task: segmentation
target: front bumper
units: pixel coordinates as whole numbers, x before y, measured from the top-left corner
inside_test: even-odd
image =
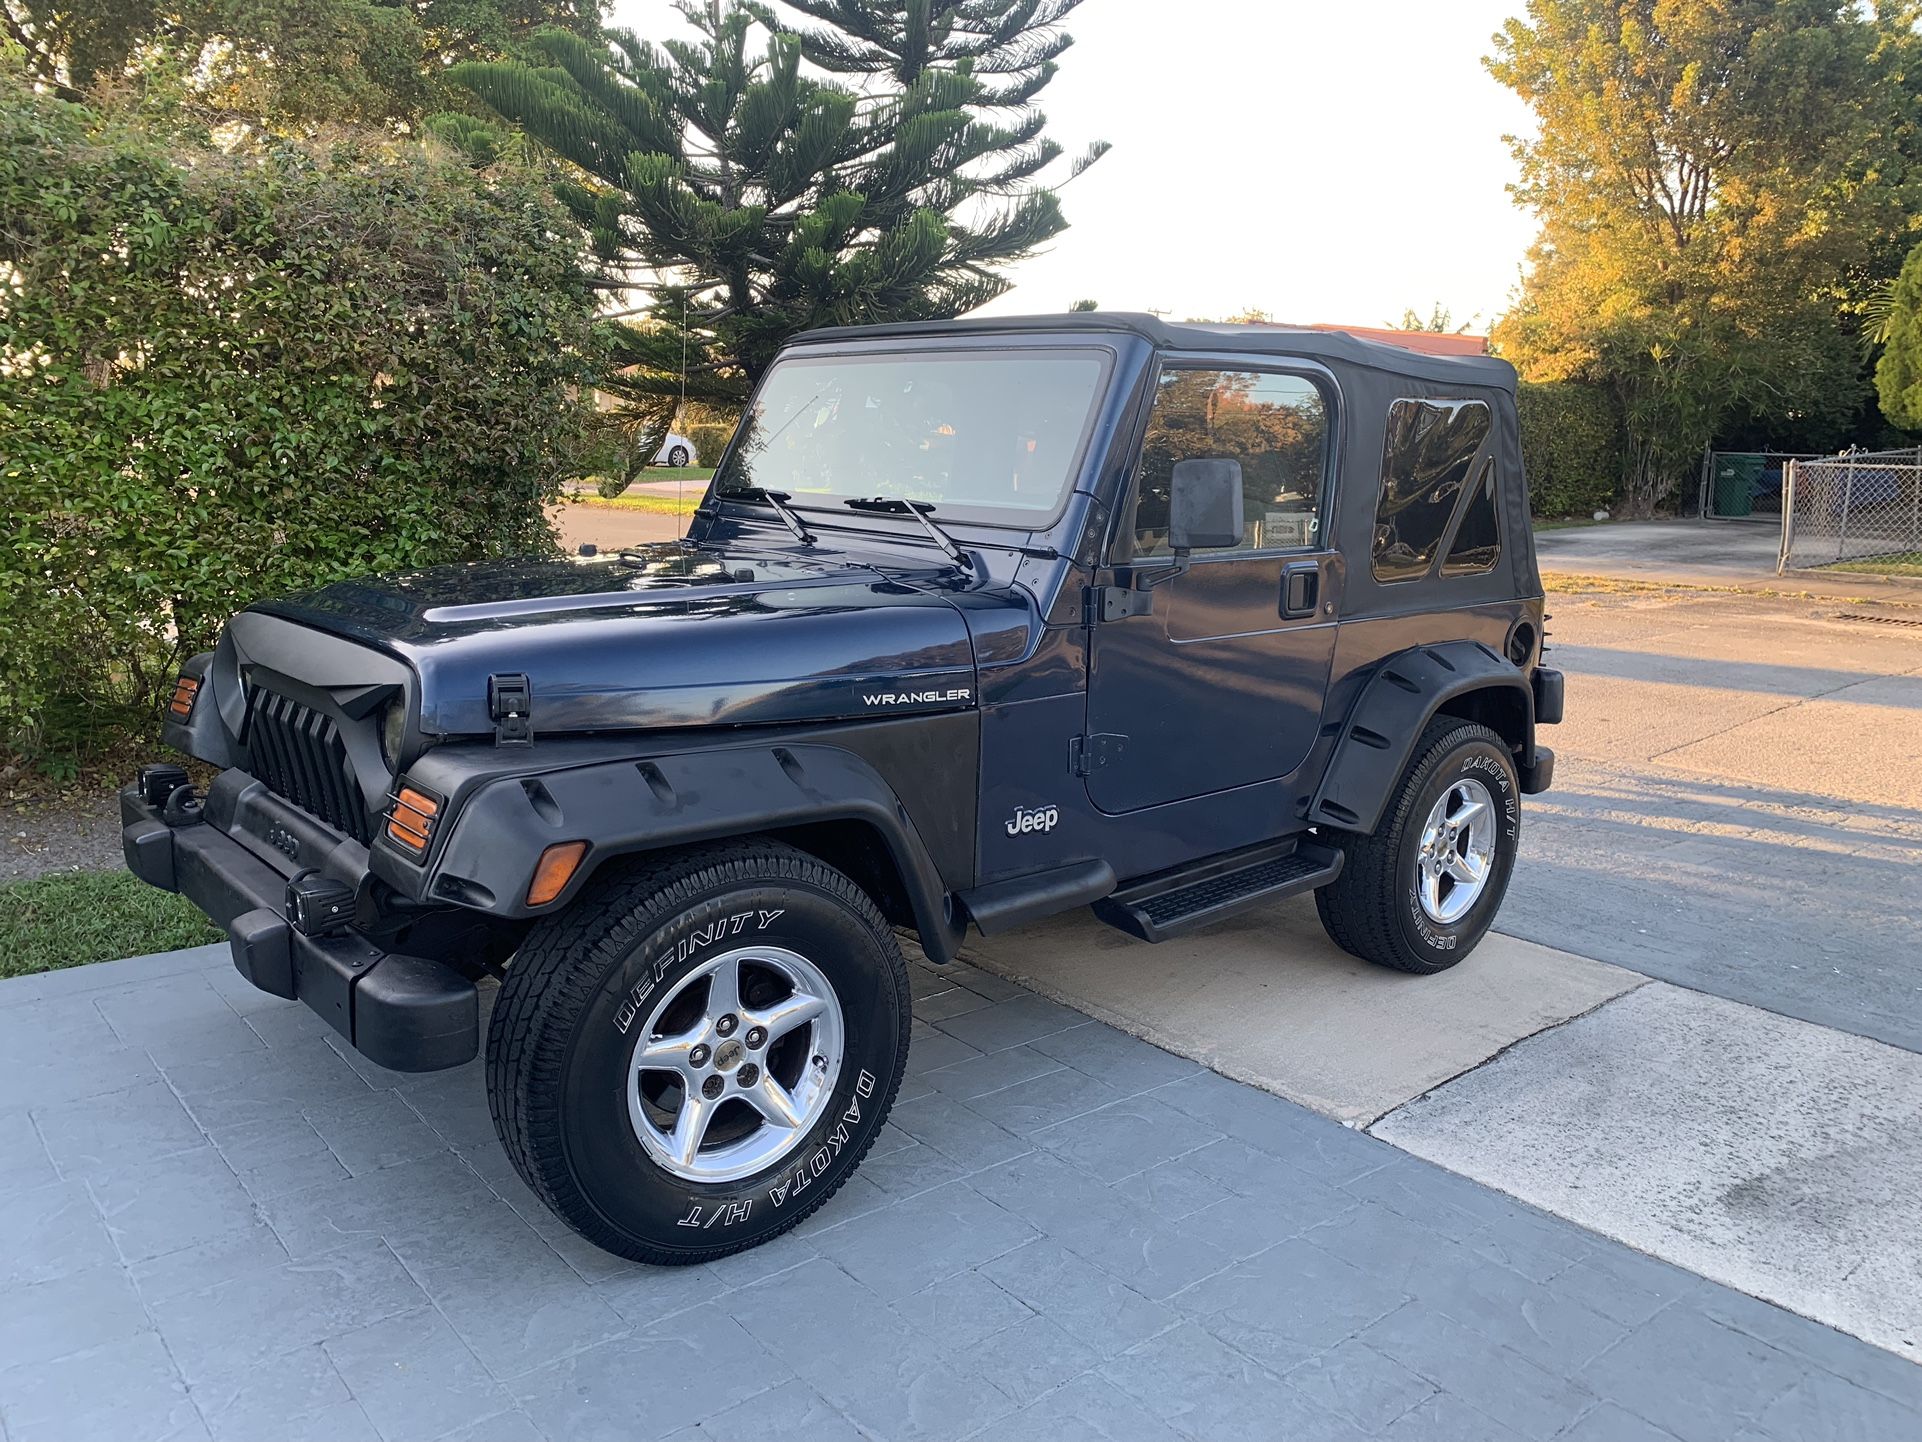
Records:
[[[227,931],[236,969],[262,991],[306,1003],[370,1061],[399,1072],[431,1071],[464,1064],[478,1053],[478,994],[474,983],[435,960],[385,950],[351,927],[325,936],[304,935],[287,919],[287,885],[291,876],[209,821],[197,819],[171,825],[135,786],[122,789],[123,851],[130,872],[150,884],[185,896]]]

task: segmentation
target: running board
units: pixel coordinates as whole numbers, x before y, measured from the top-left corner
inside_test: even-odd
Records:
[[[1136,881],[1093,904],[1096,916],[1116,928],[1144,940],[1156,942],[1217,922],[1246,910],[1326,885],[1339,875],[1345,856],[1340,850],[1312,843],[1289,841],[1236,852]]]

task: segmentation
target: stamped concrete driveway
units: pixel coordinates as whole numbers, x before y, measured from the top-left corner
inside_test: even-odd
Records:
[[[1592,1234],[1270,1094],[1235,1083],[978,970],[917,968],[912,1072],[873,1156],[822,1213],[779,1242],[712,1266],[656,1271],[592,1250],[550,1219],[507,1168],[492,1137],[478,1065],[424,1078],[385,1073],[343,1053],[317,1017],[249,989],[216,946],[0,984],[0,1427],[8,1442],[163,1439],[591,1439],[1083,1438],[1544,1439],[1894,1437],[1922,1432],[1922,1367]]]

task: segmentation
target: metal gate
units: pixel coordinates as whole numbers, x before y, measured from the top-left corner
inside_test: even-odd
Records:
[[[1779,523],[1783,515],[1787,468],[1793,461],[1822,459],[1817,453],[1785,453],[1769,451],[1706,451],[1704,455],[1699,483],[1698,515],[1705,519],[1746,520]]]
[[[1819,567],[1922,576],[1922,447],[1896,451],[1868,452],[1854,451],[1831,457],[1795,460],[1788,471],[1778,572]]]

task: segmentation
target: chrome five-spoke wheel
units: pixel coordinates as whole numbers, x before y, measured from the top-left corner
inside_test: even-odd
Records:
[[[1496,821],[1493,801],[1487,788],[1478,780],[1463,777],[1452,784],[1432,806],[1422,831],[1418,856],[1419,888],[1422,909],[1432,921],[1446,925],[1457,921],[1473,906],[1487,884],[1493,866],[1496,846]]]
[[[634,1048],[626,1107],[636,1136],[653,1160],[677,1177],[700,1182],[723,1182],[751,1175],[778,1163],[802,1141],[826,1108],[842,1070],[845,1031],[841,1006],[824,973],[804,956],[781,947],[763,946],[730,950],[688,975],[656,1005]]]

